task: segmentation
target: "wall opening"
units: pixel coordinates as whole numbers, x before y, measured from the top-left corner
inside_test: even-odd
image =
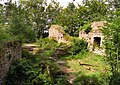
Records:
[[[94,47],[100,47],[101,37],[94,37]]]

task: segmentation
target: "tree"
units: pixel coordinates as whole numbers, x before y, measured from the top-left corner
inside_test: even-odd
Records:
[[[4,30],[4,34],[8,35],[9,34],[11,35],[7,37],[14,36],[14,38],[10,39],[14,41],[15,36],[17,40],[21,41],[30,42],[35,40],[34,36],[33,31],[30,27],[28,23],[26,21],[26,15],[25,15],[26,13],[23,8],[19,5],[18,7],[16,4],[12,4],[11,2],[9,3],[5,6],[0,7],[2,8],[4,8],[0,10],[1,16],[0,14],[1,19],[0,24],[2,26],[1,29]]]
[[[105,28],[103,32],[104,32],[105,36],[105,43],[106,55],[106,59],[109,64],[111,68],[111,72],[112,74],[110,78],[110,83],[109,81],[110,85],[116,85],[120,84],[120,74],[119,76],[120,72],[120,22],[119,24],[120,20],[120,17],[118,17],[112,21],[107,27],[108,28]]]
[[[37,35],[36,35],[38,39],[41,37],[42,37],[42,33],[45,26],[46,21],[44,17],[45,13],[44,10],[45,12],[45,8],[46,4],[45,0],[34,0],[36,1],[32,0],[27,0],[29,1],[23,1],[21,2],[23,9],[27,12],[29,21],[32,23],[34,23],[34,25],[35,25],[33,29],[34,29],[34,30]]]
[[[106,5],[104,0],[85,0],[84,3],[84,5],[87,9],[87,16],[85,16],[87,19],[87,21],[97,21],[106,20],[107,15],[108,11],[107,5]]]
[[[6,11],[5,7],[1,5],[0,8],[0,45],[2,45],[7,42],[12,40],[14,39],[10,39],[14,37],[12,35],[7,28],[7,22]]]
[[[40,37],[43,37],[45,33],[50,26],[55,17],[59,11],[61,7],[60,7],[59,3],[58,3],[53,0],[52,1],[49,5],[47,4],[46,0],[35,0],[37,1],[31,0],[26,1],[20,2],[22,3],[22,7],[27,11],[29,21],[32,23],[33,23],[33,28],[36,34],[38,40]]]
[[[108,19],[109,21],[113,20],[120,15],[120,1],[118,0],[107,0],[108,12]]]
[[[54,23],[57,24],[61,25],[62,26],[66,28],[64,28],[65,32],[67,32],[69,35],[74,36],[78,36],[78,29],[77,31],[78,27],[79,24],[76,23],[80,21],[79,20],[77,14],[76,15],[77,10],[76,5],[75,7],[74,3],[69,3],[66,9],[65,7],[60,13],[60,14],[57,15],[56,19],[54,19]]]
[[[67,7],[68,8],[64,8],[54,21],[56,25],[57,24],[61,25],[66,28],[63,29],[69,34],[72,36],[78,36],[79,34],[80,26],[84,26],[84,24],[86,24],[90,23],[94,21],[99,21],[103,20],[102,21],[107,19],[108,17],[108,13],[107,9],[108,7],[105,3],[105,1],[101,0],[85,0],[83,4],[84,5],[79,5],[79,3],[77,8],[74,4],[75,3],[69,3]]]

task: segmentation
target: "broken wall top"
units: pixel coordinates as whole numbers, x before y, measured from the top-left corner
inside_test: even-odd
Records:
[[[55,37],[60,37],[58,36],[59,34],[58,33],[62,34],[63,37],[61,38],[69,41],[70,39],[70,35],[64,32],[63,27],[59,25],[51,25],[50,30],[49,28],[49,36],[53,37],[57,36]],[[52,31],[56,31],[55,30],[59,31],[55,33],[56,34],[50,34],[50,31],[52,33]]]
[[[59,31],[60,33],[64,34],[65,33],[62,26],[58,25],[51,25],[50,29],[55,29]]]
[[[104,27],[107,22],[105,21],[97,21],[99,22],[95,22],[91,23],[92,30],[90,31],[99,31],[100,32],[103,27]]]
[[[55,29],[59,31],[59,33],[63,34],[65,36],[70,36],[68,34],[64,32],[63,27],[59,25],[51,25],[50,29],[48,30],[53,29]]]

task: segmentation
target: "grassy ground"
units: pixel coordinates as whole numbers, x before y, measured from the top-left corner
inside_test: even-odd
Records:
[[[63,65],[59,67],[62,67],[63,71],[69,71],[65,73],[69,73],[70,74],[69,78],[72,77],[70,80],[72,80],[73,84],[74,85],[108,85],[107,80],[108,76],[110,75],[109,70],[110,69],[108,65],[104,60],[104,57],[99,55],[94,54],[89,52],[85,52],[78,54],[74,55],[70,55],[62,56],[61,59],[62,60],[66,62],[66,66]],[[42,55],[47,56],[51,56],[51,52],[52,54],[53,50],[46,50],[48,51],[44,51],[42,54]]]
[[[74,55],[66,56],[63,58],[61,58],[67,62],[67,66],[72,70],[71,74],[75,76],[74,83],[74,85],[107,85],[107,78],[110,73],[109,72],[109,66],[105,63],[104,58],[103,56],[96,55],[92,53],[86,52],[88,53]]]

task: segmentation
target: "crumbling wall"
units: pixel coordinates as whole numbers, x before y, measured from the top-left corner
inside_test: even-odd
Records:
[[[21,49],[21,43],[17,42],[9,42],[11,43],[4,44],[4,46],[0,48],[0,81],[2,81],[5,77],[8,71],[10,66],[13,61],[21,58],[21,53],[22,55],[21,51],[22,47]]]
[[[59,43],[68,43],[69,41],[69,35],[64,32],[62,27],[58,25],[52,25],[49,30],[49,38],[51,38],[55,40]]]
[[[83,32],[85,31],[80,31],[79,34],[79,38],[82,39],[86,40],[88,43],[88,49],[93,52],[101,55],[104,54],[105,50],[101,47],[103,47],[104,35],[103,35],[101,30],[105,25],[107,22],[105,21],[97,21],[99,22],[95,22],[91,23],[91,26],[92,30],[88,33]],[[95,45],[95,38],[98,38],[96,37],[100,38],[100,43],[99,41],[100,45],[101,46],[97,47]]]

